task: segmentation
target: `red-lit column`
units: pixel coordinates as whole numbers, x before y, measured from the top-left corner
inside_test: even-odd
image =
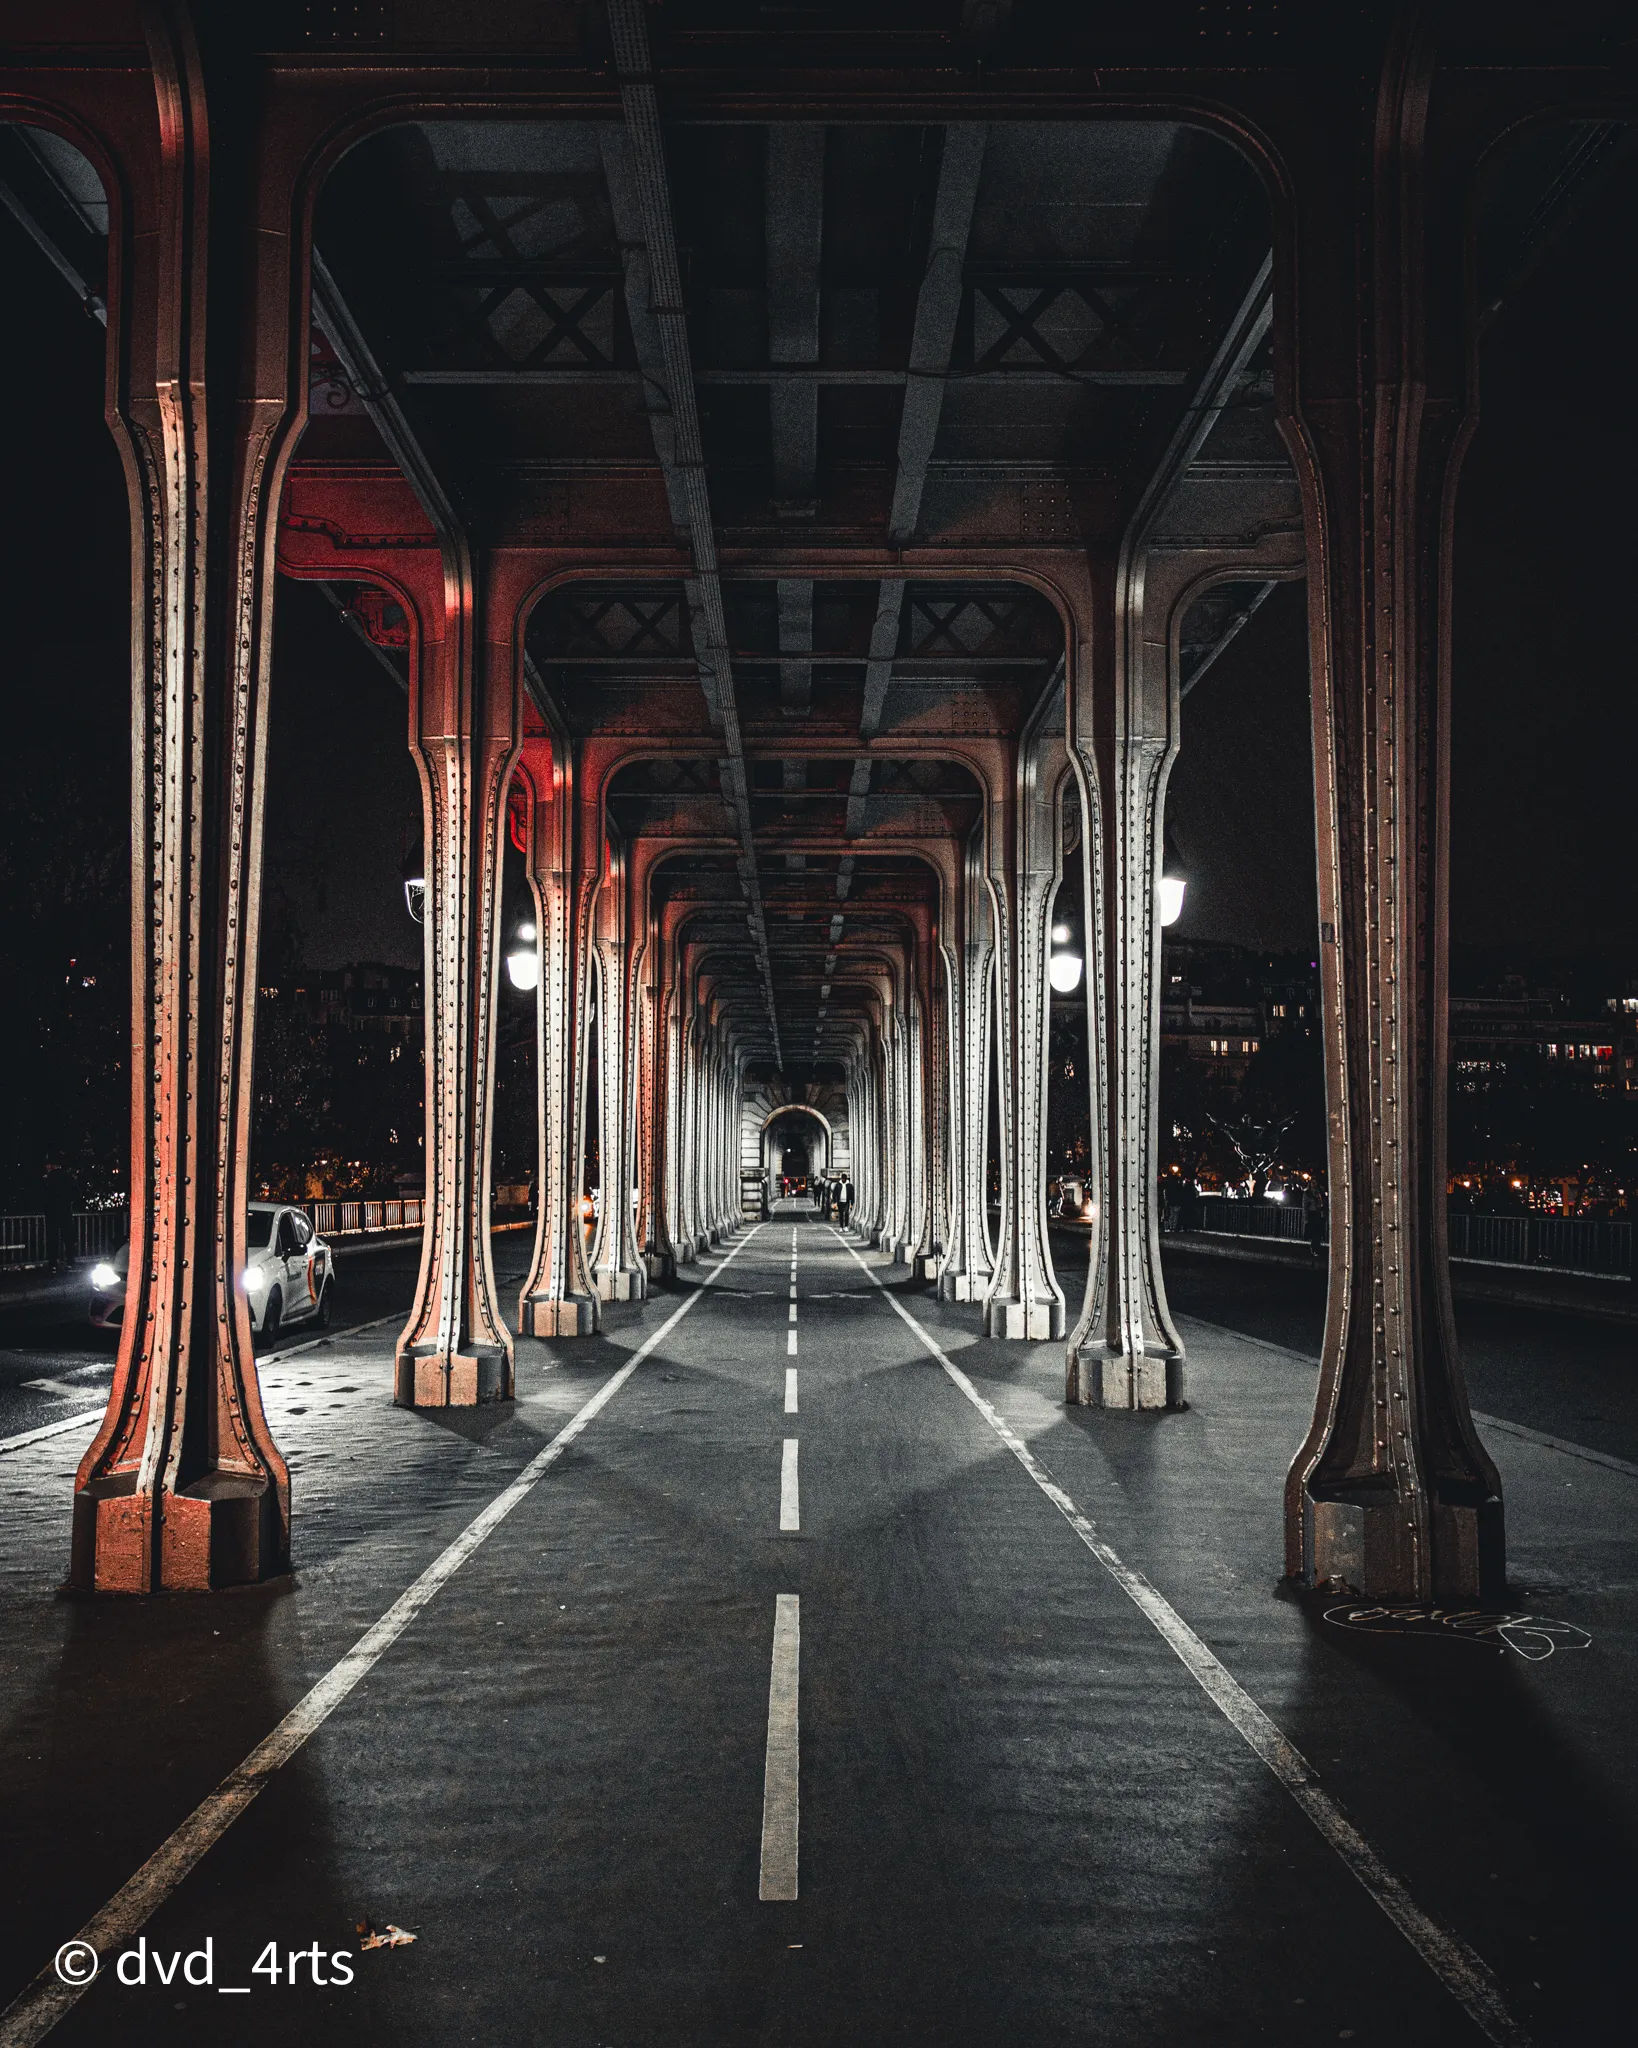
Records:
[[[442,607],[426,621],[411,691],[410,741],[422,783],[425,857],[426,1223],[416,1300],[396,1346],[395,1397],[402,1406],[463,1407],[512,1396],[512,1336],[500,1312],[490,1249],[490,1160],[496,984],[501,967],[500,884],[508,783],[521,740],[520,680],[512,610],[505,602],[484,607],[489,631],[479,640],[474,569],[463,547],[445,543]]]
[[[115,354],[110,420],[127,466],[133,539],[133,993],[130,1271],[120,1346],[108,1408],[77,1473],[70,1578],[77,1589],[110,1592],[198,1589],[264,1579],[289,1563],[290,1480],[261,1408],[241,1273],[245,1260],[255,992],[276,510],[280,480],[299,431],[304,334],[288,229],[292,180],[270,163],[253,176],[254,98],[227,66],[207,73],[185,14],[160,4],[143,12],[154,71],[146,125],[133,126],[120,205],[126,233],[111,238],[110,345]]]

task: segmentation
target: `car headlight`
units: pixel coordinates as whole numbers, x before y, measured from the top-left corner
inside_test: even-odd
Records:
[[[267,1284],[267,1276],[263,1268],[252,1265],[245,1268],[242,1276],[243,1284],[248,1292],[255,1292],[264,1290]]]
[[[107,1262],[101,1262],[93,1267],[90,1277],[90,1282],[93,1288],[105,1291],[122,1285],[122,1277],[114,1266]]]

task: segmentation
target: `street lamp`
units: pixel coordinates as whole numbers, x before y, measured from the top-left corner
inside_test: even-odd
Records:
[[[426,883],[424,871],[424,855],[420,837],[417,833],[415,843],[400,864],[407,912],[417,924],[424,923]]]
[[[1163,866],[1157,892],[1159,922],[1164,928],[1175,924],[1181,916],[1187,885],[1174,839],[1169,829],[1165,833]]]
[[[1081,954],[1068,949],[1073,937],[1071,929],[1067,924],[1060,923],[1053,925],[1051,935],[1055,948],[1066,948],[1066,950],[1054,950],[1049,957],[1049,980],[1053,991],[1064,994],[1071,993],[1079,986],[1084,964]]]
[[[513,986],[521,991],[533,991],[538,987],[540,976],[540,962],[537,941],[537,927],[531,920],[519,924],[513,949],[506,955],[506,967]]]

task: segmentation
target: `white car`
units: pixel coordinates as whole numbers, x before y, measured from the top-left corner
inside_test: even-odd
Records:
[[[311,1321],[323,1329],[331,1320],[335,1260],[328,1243],[314,1234],[310,1220],[300,1209],[277,1204],[252,1203],[247,1211],[247,1259],[241,1278],[254,1332],[273,1338],[287,1324]],[[128,1243],[109,1261],[98,1264],[91,1273],[90,1321],[99,1328],[118,1327],[123,1317],[129,1256]]]

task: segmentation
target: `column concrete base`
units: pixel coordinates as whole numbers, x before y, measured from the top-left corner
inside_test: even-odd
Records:
[[[599,1298],[603,1301],[626,1301],[646,1299],[648,1274],[643,1269],[621,1269],[617,1271],[600,1271],[597,1276]]]
[[[559,1298],[533,1296],[525,1299],[520,1306],[520,1332],[525,1335],[544,1338],[565,1338],[596,1334],[600,1324],[600,1303],[590,1296]]]
[[[1006,1340],[1044,1341],[1062,1337],[1065,1332],[1065,1316],[1063,1304],[1053,1301],[1027,1303],[993,1300],[985,1306],[985,1335]]]
[[[643,1255],[649,1281],[663,1283],[675,1278],[676,1259],[674,1252],[669,1251],[662,1253],[650,1252]]]
[[[151,1494],[136,1492],[136,1474],[119,1474],[93,1484],[74,1498],[69,1583],[76,1591],[106,1593],[204,1590],[255,1583],[289,1571],[287,1532],[277,1490],[266,1479],[217,1472],[164,1499],[162,1537],[156,1577],[151,1534],[154,1503]]]
[[[921,1254],[915,1261],[917,1279],[927,1283],[937,1282],[942,1254]]]
[[[1077,1353],[1072,1350],[1067,1359],[1066,1398],[1070,1405],[1087,1405],[1132,1412],[1180,1409],[1186,1405],[1182,1393],[1183,1355],[1162,1353],[1112,1354],[1089,1349]]]
[[[1464,1501],[1432,1501],[1424,1542],[1433,1555],[1419,1557],[1405,1504],[1393,1490],[1357,1487],[1332,1498],[1317,1499],[1305,1492],[1301,1504],[1304,1585],[1342,1591],[1375,1601],[1501,1606],[1506,1601],[1503,1502],[1493,1497]]]
[[[993,1278],[988,1272],[948,1271],[939,1280],[940,1298],[963,1303],[983,1301]]]
[[[409,1350],[399,1352],[395,1362],[395,1404],[428,1409],[475,1406],[512,1397],[512,1362],[507,1352],[499,1347],[475,1346],[467,1353]]]

